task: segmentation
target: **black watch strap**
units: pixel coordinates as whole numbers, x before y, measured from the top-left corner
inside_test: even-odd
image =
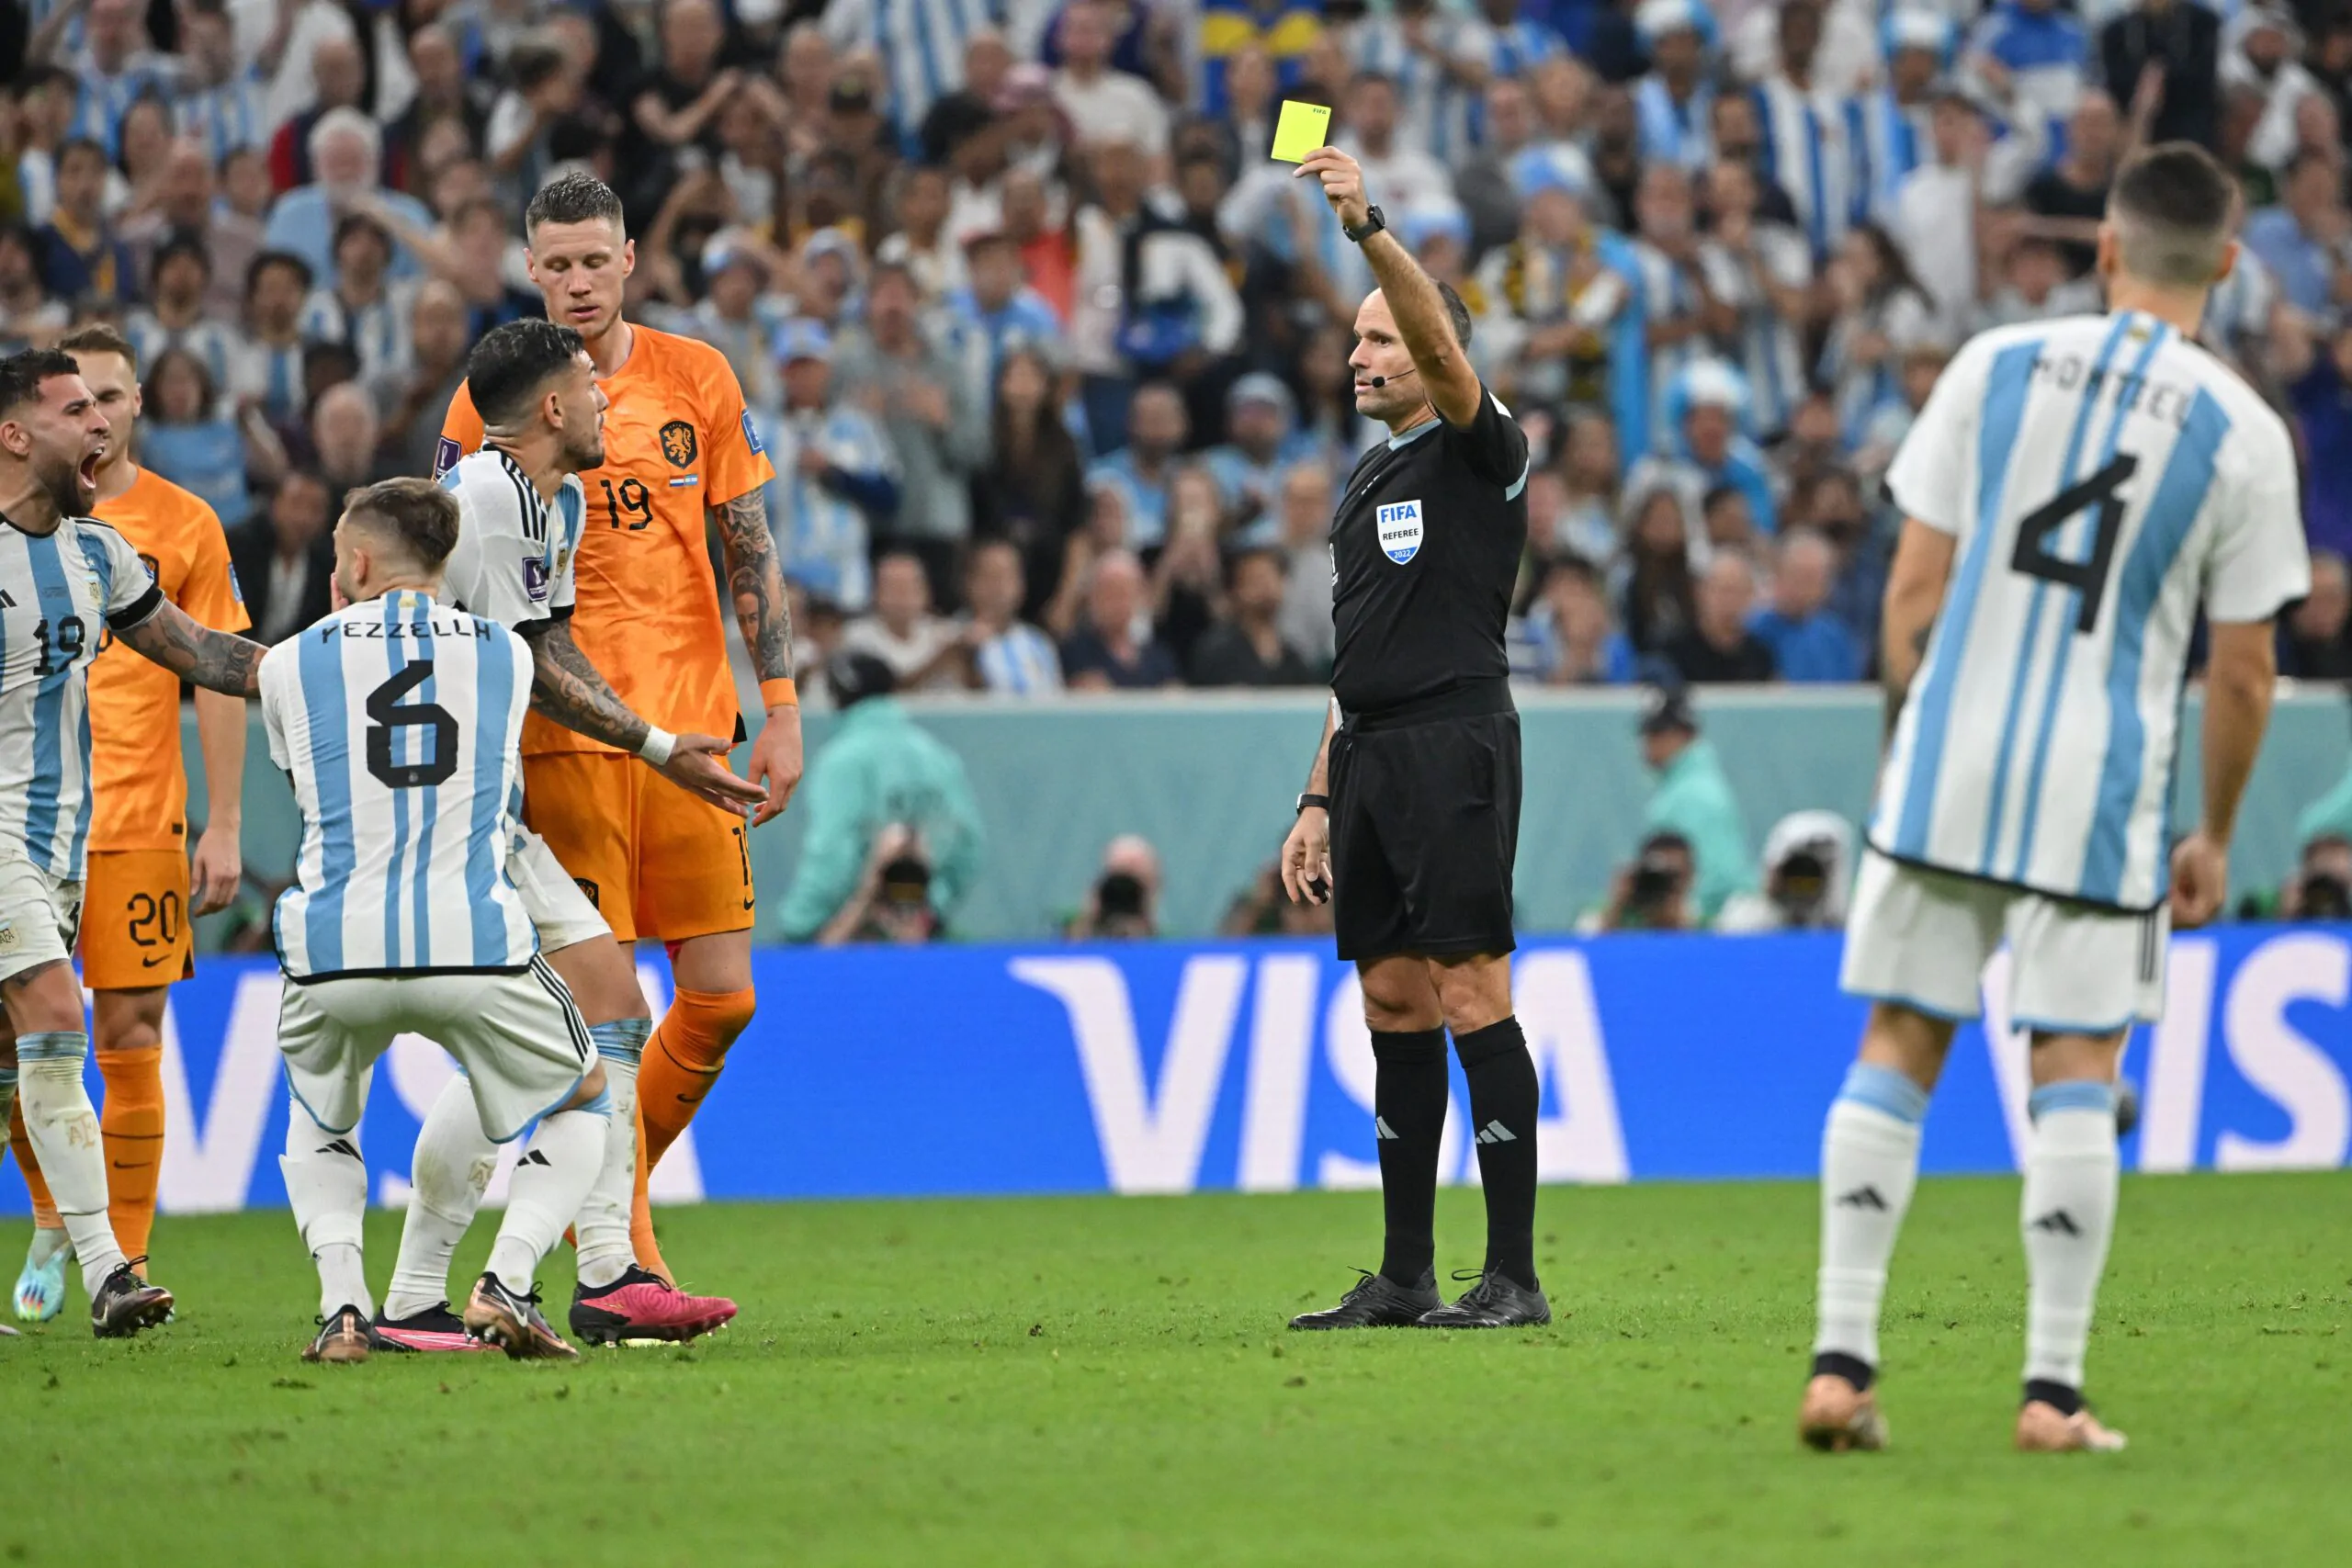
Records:
[[[1387,227],[1384,211],[1378,205],[1369,205],[1367,210],[1367,217],[1363,225],[1343,228],[1344,236],[1350,241],[1360,244],[1374,234],[1382,231]]]
[[[1300,794],[1297,797],[1295,811],[1300,813],[1310,807],[1329,810],[1329,800],[1327,795],[1309,792]]]

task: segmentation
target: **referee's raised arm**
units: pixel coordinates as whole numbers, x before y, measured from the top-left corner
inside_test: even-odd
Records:
[[[1450,307],[1440,288],[1386,226],[1385,216],[1370,201],[1358,161],[1337,148],[1325,145],[1302,161],[1295,177],[1316,177],[1347,235],[1356,242],[1385,300],[1430,406],[1450,425],[1466,428],[1477,415],[1483,389],[1452,320]]]

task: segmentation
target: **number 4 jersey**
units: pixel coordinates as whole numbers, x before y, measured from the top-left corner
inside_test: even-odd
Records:
[[[334,613],[269,651],[261,664],[261,704],[272,757],[290,776],[303,823],[294,886],[279,897],[273,924],[284,971],[296,982],[348,975],[519,970],[537,950],[530,919],[504,866],[516,836],[522,793],[519,745],[531,687],[532,658],[519,637],[493,622],[404,589]]]
[[[2282,423],[2233,372],[2152,315],[2121,312],[2006,328],[1973,339],[1946,369],[1895,457],[1887,484],[1905,515],[1956,538],[1956,555],[1944,602],[1883,771],[1869,839],[1888,856],[2090,904],[2140,911],[2167,894],[2170,801],[2179,740],[2181,700],[2199,612],[2221,624],[2265,621],[2309,590],[2292,443]]]
[[[99,652],[103,634],[131,629],[155,615],[164,596],[132,546],[115,528],[96,520],[66,518],[50,535],[30,535],[0,519],[0,857],[23,857],[62,882],[81,882],[93,807],[89,784],[92,744],[85,672]]]

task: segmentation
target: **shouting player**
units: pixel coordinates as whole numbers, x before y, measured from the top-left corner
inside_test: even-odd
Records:
[[[241,881],[240,826],[246,715],[242,698],[198,688],[194,697],[206,774],[209,821],[191,861],[185,843],[186,777],[182,769],[178,684],[169,671],[100,637],[100,653],[87,672],[94,808],[87,844],[81,945],[83,984],[95,993],[93,1040],[105,1085],[99,1124],[108,1167],[109,1214],[118,1243],[133,1258],[148,1253],[165,1132],[162,1081],[162,1030],[167,986],[193,975],[192,919],[227,907]],[[209,505],[136,462],[132,436],[141,405],[135,351],[114,328],[95,323],[69,333],[59,345],[74,359],[109,426],[107,456],[98,471],[96,518],[120,532],[153,574],[166,599],[206,626],[233,633],[250,626],[230,564],[225,532]],[[18,1317],[45,1321],[62,1311],[69,1243],[19,1117],[12,1142],[35,1207],[36,1230],[13,1301]]]
[[[443,565],[458,537],[458,508],[448,493],[422,479],[394,479],[356,492],[334,530],[334,578],[344,606],[270,651],[260,666],[262,709],[272,757],[290,776],[303,823],[296,880],[274,910],[274,934],[287,980],[277,1031],[293,1100],[283,1167],[289,1202],[322,1279],[321,1327],[304,1359],[354,1363],[388,1346],[375,1331],[360,1244],[368,1180],[357,1134],[374,1063],[400,1032],[415,1031],[441,1043],[466,1069],[463,1080],[493,1141],[517,1139],[536,1121],[491,1258],[464,1310],[465,1328],[517,1359],[575,1357],[539,1313],[531,1278],[601,1179],[610,1208],[625,1206],[628,1170],[607,1166],[611,1108],[605,1070],[572,998],[538,951],[525,897],[509,874],[533,656],[520,637],[489,620],[435,603]]]
[[[1882,662],[1899,716],[1881,779],[1844,952],[1843,986],[1873,1002],[1859,1052],[1824,1132],[1818,1333],[1800,1434],[1821,1450],[1883,1447],[1886,1429],[1875,1400],[1879,1314],[1888,1262],[1916,1181],[1923,1118],[1959,1020],[1978,1017],[1984,963],[2006,937],[2011,954],[2008,1015],[2032,1040],[2021,1225],[2029,1281],[2024,1389],[2014,1440],[2025,1451],[2120,1450],[2124,1440],[2084,1406],[2086,1348],[2118,1203],[2116,1071],[2129,1029],[2161,1015],[2168,920],[2193,927],[2222,908],[2234,816],[2267,720],[2274,682],[2273,615],[2309,589],[2293,447],[2282,422],[2243,380],[2193,342],[2211,288],[2230,271],[2234,182],[2201,148],[2167,142],[2125,166],[2110,192],[2097,250],[2110,311],[1996,330],[1973,340],[1944,372],[1891,468],[1888,485],[1906,517],[1886,592]],[[2209,626],[2200,826],[2166,855],[2181,695],[2200,611]]]
[[[628,322],[621,314],[626,280],[636,262],[616,195],[591,175],[560,175],[538,192],[525,213],[529,265],[551,320],[580,333],[606,397],[604,462],[582,474],[588,516],[575,563],[574,641],[630,711],[673,731],[730,735],[741,724],[708,561],[706,528],[715,528],[726,551],[728,596],[760,681],[766,718],[750,751],[748,776],[766,788],[749,828],[782,812],[802,773],[802,749],[788,612],[761,490],[774,473],[749,418],[737,378],[718,349]],[[750,939],[754,902],[746,821],[737,814],[689,795],[621,750],[537,714],[526,726],[526,818],[597,908],[622,946],[650,937],[669,944],[674,1000],[647,1045],[637,1092],[640,1133],[631,1236],[636,1261],[667,1279],[645,1200],[647,1174],[691,1120],[753,1010]],[[445,422],[435,477],[482,443],[484,422],[469,389],[461,387]]]
[[[167,600],[131,545],[113,527],[88,518],[108,448],[109,421],[68,354],[39,350],[0,359],[0,1110],[22,1095],[24,1121],[90,1295],[93,1329],[100,1337],[127,1335],[163,1321],[173,1309],[171,1292],[141,1280],[119,1248],[108,1217],[106,1153],[83,1079],[88,1047],[81,992],[70,958],[80,912],[91,812],[86,671],[109,635],[186,681],[235,695],[255,691],[262,647],[200,626]]]
[[[459,536],[443,572],[449,602],[522,634],[534,654],[533,709],[580,733],[641,758],[689,794],[738,815],[767,794],[726,769],[727,740],[707,735],[672,736],[632,713],[571,639],[575,558],[583,525],[583,493],[578,472],[604,462],[602,417],[606,402],[577,333],[541,319],[498,326],[474,345],[467,364],[468,387],[487,427],[484,449],[460,460],[442,479],[460,505]],[[639,1057],[653,1025],[632,962],[587,897],[569,879],[542,839],[523,831],[511,872],[538,932],[540,951],[574,995],[605,1067],[614,1112],[607,1158],[618,1170],[616,1205],[593,1199],[577,1224],[578,1280],[570,1318],[574,1334],[592,1342],[688,1339],[734,1316],[731,1301],[685,1295],[634,1261],[629,1201],[636,1155],[635,1097]],[[495,1157],[489,1134],[468,1097],[444,1094],[430,1110],[421,1134],[399,1264],[376,1325],[380,1335],[414,1349],[461,1348],[465,1343],[445,1298],[448,1263],[475,1212]]]

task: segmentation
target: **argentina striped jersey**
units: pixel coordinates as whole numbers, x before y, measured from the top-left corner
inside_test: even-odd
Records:
[[[89,785],[91,742],[85,676],[108,634],[135,627],[152,616],[164,601],[152,573],[121,533],[96,519],[66,518],[49,535],[34,535],[0,521],[0,856],[22,856],[61,881],[81,882],[92,810]]]
[[[1948,592],[1883,771],[1869,840],[1891,857],[2095,905],[2143,911],[2167,895],[2170,804],[2188,656],[2199,609],[2218,624],[2261,622],[2308,591],[2309,574],[2291,443],[2281,420],[2233,372],[2152,315],[2120,312],[2000,328],[1972,340],[1947,369],[1899,450],[1887,481],[1905,514],[1957,540]]]
[[[584,489],[576,473],[562,478],[553,504],[545,502],[523,469],[504,451],[487,446],[456,463],[439,481],[458,499],[461,521],[458,542],[444,568],[446,597],[457,606],[512,628],[532,621],[570,616],[575,599],[574,566],[584,521]]]
[[[279,897],[273,919],[281,966],[297,983],[343,975],[519,970],[537,951],[534,929],[504,866],[517,829],[522,793],[519,743],[531,690],[531,655],[515,633],[410,589],[338,610],[268,652],[261,667],[261,704],[272,757],[289,774],[303,821],[294,886]]]

